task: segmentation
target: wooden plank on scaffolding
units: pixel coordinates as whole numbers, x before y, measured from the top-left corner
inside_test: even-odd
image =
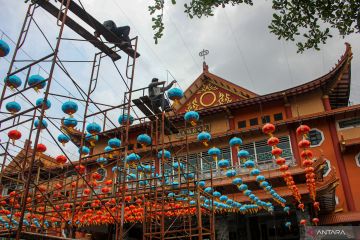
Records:
[[[157,119],[156,118],[149,108],[139,99],[135,99],[131,101],[133,101],[133,102],[145,115],[147,117],[151,120],[153,121]]]
[[[162,112],[161,113],[160,109],[153,107],[152,106],[150,98],[147,96],[142,96],[144,97],[140,97],[140,101],[141,99],[147,106],[150,109],[156,114],[161,114]],[[165,129],[171,130],[169,131],[174,134],[180,133],[179,132],[179,131],[169,120],[165,115],[164,123],[165,125]]]
[[[68,16],[67,16],[65,24],[70,28],[77,33],[82,37],[88,41],[97,48],[101,51],[103,52],[115,61],[119,60],[121,57],[113,50],[94,36],[81,26]],[[37,3],[41,7],[52,15],[57,18],[60,11],[59,9],[52,4],[45,0],[38,0]],[[62,20],[63,13],[61,13],[61,18]]]
[[[64,5],[66,5],[67,1],[70,1],[69,10],[71,11],[82,20],[90,26],[98,33],[104,36],[108,41],[113,43],[123,51],[131,57],[132,57],[136,54],[136,58],[140,56],[140,54],[136,52],[133,48],[126,46],[125,45],[126,42],[121,39],[112,32],[105,28],[98,20],[93,17],[81,7],[76,3],[72,0],[64,0]]]

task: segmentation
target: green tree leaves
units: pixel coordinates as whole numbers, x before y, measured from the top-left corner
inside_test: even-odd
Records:
[[[327,39],[331,37],[330,30],[337,30],[340,36],[344,37],[353,33],[360,31],[360,0],[272,0],[272,7],[274,11],[273,18],[269,26],[270,32],[276,35],[280,39],[297,42],[298,52],[302,52],[308,49],[320,49],[319,44],[325,44]],[[197,17],[199,18],[213,16],[216,8],[228,5],[234,6],[242,4],[253,5],[253,0],[189,0],[184,5],[184,11],[190,18]],[[152,18],[153,24],[155,44],[162,37],[164,28],[163,19],[163,11],[165,0],[153,0],[153,5],[149,6],[149,13],[156,16]],[[175,5],[177,1],[171,0],[171,4]]]

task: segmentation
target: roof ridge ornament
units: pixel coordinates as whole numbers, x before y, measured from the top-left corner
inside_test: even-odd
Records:
[[[209,54],[209,50],[203,49],[200,53],[199,51],[199,56],[203,58],[203,70],[204,72],[208,72],[208,66],[205,61],[205,56]]]

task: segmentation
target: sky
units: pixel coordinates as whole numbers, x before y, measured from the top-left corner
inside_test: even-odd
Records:
[[[259,94],[265,94],[289,88],[312,80],[329,72],[344,52],[346,41],[351,44],[353,52],[351,94],[350,102],[360,103],[360,66],[360,47],[359,34],[354,34],[343,39],[333,32],[334,37],[328,40],[327,45],[321,45],[321,51],[309,50],[301,54],[297,53],[295,43],[278,40],[268,29],[272,16],[271,1],[255,1],[254,6],[243,5],[216,9],[214,17],[198,19],[189,19],[184,12],[183,5],[180,1],[174,6],[167,0],[164,13],[165,32],[158,44],[154,44],[151,17],[147,9],[147,1],[139,0],[126,1],[122,0],[82,0],[85,9],[93,16],[101,22],[112,19],[120,26],[128,24],[131,28],[130,37],[139,36],[138,48],[141,56],[136,63],[134,89],[146,87],[153,77],[168,81],[176,79],[179,87],[185,90],[202,72],[202,59],[198,53],[203,49],[209,50],[206,60],[210,72]],[[96,90],[92,96],[94,101],[114,105],[122,104],[123,99],[124,85],[112,62],[103,58]],[[9,43],[13,50],[14,45],[8,37],[16,41],[20,31],[28,4],[21,1],[9,1],[1,0],[2,12],[0,16],[0,31],[6,33],[1,37]],[[51,49],[34,24],[32,24],[27,38],[17,58],[27,60],[40,58],[50,53]],[[98,50],[85,41],[61,41],[59,56],[63,60],[82,60],[91,61]],[[35,13],[35,20],[54,47],[58,30],[55,19],[40,8]],[[91,71],[91,63],[63,63],[70,74],[86,92]],[[71,96],[80,97],[74,86],[61,70],[56,67],[51,92]],[[61,111],[61,104],[68,99],[51,97],[52,107],[46,112],[49,117],[61,118],[65,116]],[[0,59],[0,79],[7,74],[11,55],[4,59]],[[32,70],[32,74],[47,75],[51,63],[42,63],[41,67],[35,66]],[[30,91],[25,94],[33,102],[43,94]],[[80,38],[71,30],[66,28],[63,35],[68,38]],[[74,146],[67,146],[64,150],[74,158],[77,154]],[[127,58],[122,54],[123,58],[115,64],[123,71]],[[51,137],[47,132],[42,134],[43,141],[53,145]],[[80,120],[83,115],[83,104],[79,103],[80,108],[75,117]],[[19,98],[14,100],[21,102],[24,110],[31,106],[23,99]],[[114,123],[119,114],[117,110],[110,113]],[[56,128],[50,127],[54,135],[58,135]],[[91,119],[100,123],[102,116]],[[14,65],[19,68],[25,64],[19,62]],[[22,131],[26,132],[30,126],[24,125]],[[59,150],[52,150],[51,154],[59,154]],[[91,33],[93,30],[82,23]],[[90,111],[95,111],[94,106],[90,106]],[[107,123],[107,128],[112,128],[111,124]],[[25,73],[21,76],[24,80]],[[54,120],[57,125],[59,120]],[[1,138],[5,137],[3,132]]]

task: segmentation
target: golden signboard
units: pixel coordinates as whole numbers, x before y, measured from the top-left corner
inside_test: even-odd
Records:
[[[178,138],[181,138],[186,136],[186,133],[189,136],[193,135],[197,135],[199,133],[203,131],[210,132],[210,124],[204,124],[206,125],[190,127],[186,129],[179,129],[179,133],[175,136]]]

